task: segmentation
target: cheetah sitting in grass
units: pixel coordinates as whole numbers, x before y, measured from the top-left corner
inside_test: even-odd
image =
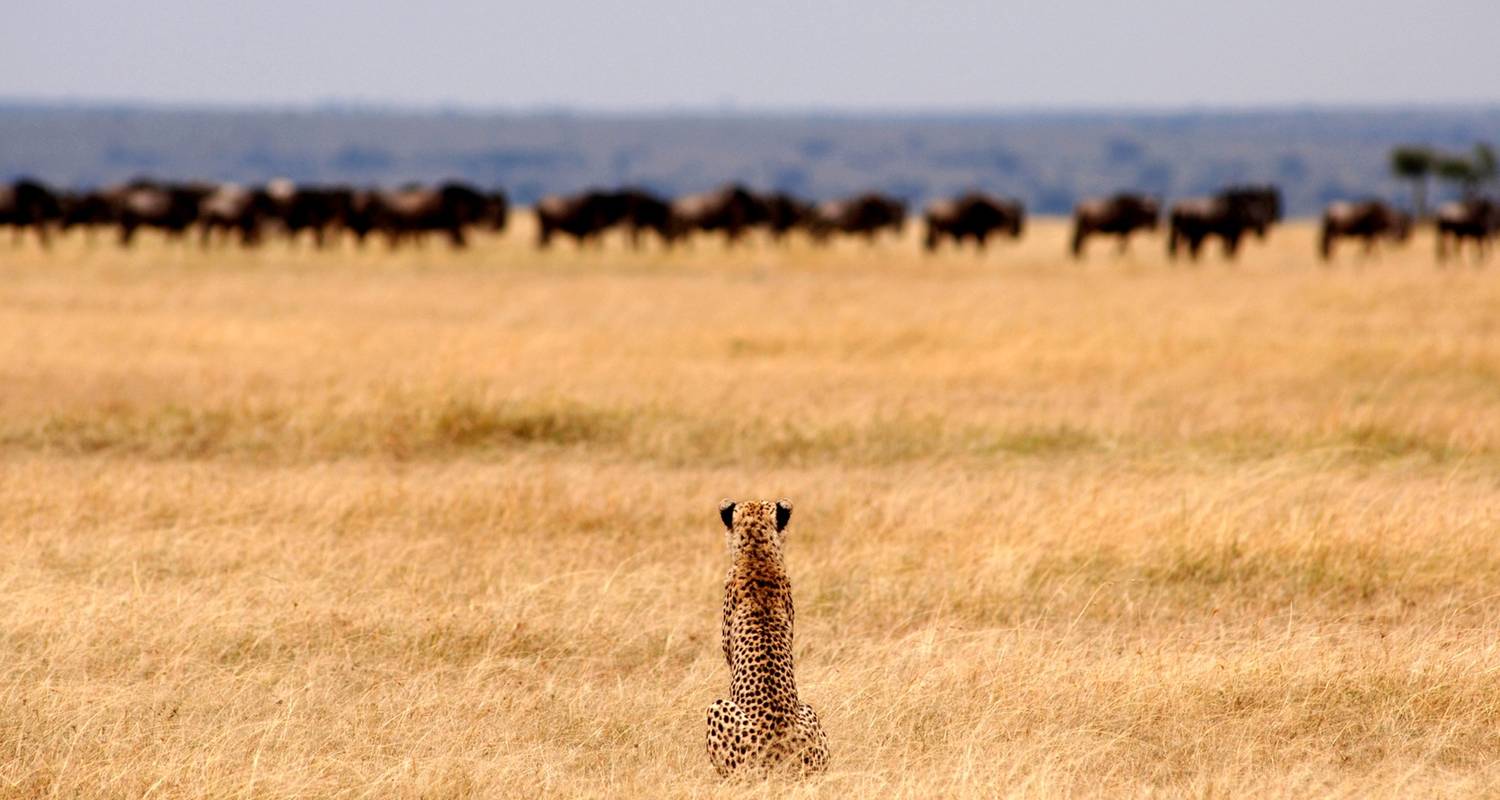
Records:
[[[726,499],[719,510],[726,528],[731,561],[726,583],[722,625],[722,646],[732,677],[731,698],[715,700],[707,712],[707,750],[719,775],[763,775],[782,770],[805,775],[825,772],[828,759],[827,739],[813,708],[798,699],[793,667],[793,603],[782,550],[792,509],[790,501],[737,503]]]

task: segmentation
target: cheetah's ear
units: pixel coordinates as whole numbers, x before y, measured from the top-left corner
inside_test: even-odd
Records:
[[[732,529],[733,523],[733,516],[736,505],[735,501],[728,499],[724,499],[720,505],[720,516],[726,528]]]
[[[792,512],[792,505],[791,501],[785,499],[777,500],[775,511],[775,524],[778,532],[783,531],[788,523]]]

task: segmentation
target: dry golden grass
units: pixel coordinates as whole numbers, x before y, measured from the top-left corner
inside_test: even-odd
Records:
[[[1231,266],[1168,267],[1154,238],[1121,259],[1103,242],[1081,266],[1063,260],[1063,225],[1040,221],[1019,246],[925,259],[914,245],[758,248],[534,253],[525,230],[454,256],[435,243],[420,252],[196,251],[149,240],[136,253],[70,240],[50,254],[0,243],[0,591],[0,797],[675,797],[733,795],[971,797],[1006,795],[1433,796],[1500,792],[1500,279],[1494,269],[1434,268],[1429,238],[1395,254],[1317,266],[1310,227],[1290,225]],[[722,497],[795,499],[790,545],[802,694],[822,715],[833,746],[833,773],[802,785],[721,786],[703,755],[703,709],[728,686],[716,636],[724,555],[715,504]]]

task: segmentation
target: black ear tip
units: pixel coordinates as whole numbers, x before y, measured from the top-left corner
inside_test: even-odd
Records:
[[[783,530],[788,523],[792,512],[792,504],[790,500],[782,499],[776,502],[775,514],[776,520],[776,527],[778,531]]]
[[[720,504],[720,516],[726,528],[732,528],[733,522],[733,516],[736,505],[735,501],[728,499],[724,499]]]

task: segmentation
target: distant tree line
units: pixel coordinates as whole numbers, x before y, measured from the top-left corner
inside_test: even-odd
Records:
[[[513,202],[530,207],[545,196],[632,185],[670,198],[712,190],[727,181],[822,202],[876,189],[915,206],[976,191],[1023,200],[1032,213],[1061,216],[1082,200],[1129,189],[1161,199],[1203,196],[1235,184],[1274,183],[1281,187],[1289,216],[1316,216],[1329,202],[1364,197],[1409,201],[1409,185],[1391,173],[1388,157],[1396,144],[1419,143],[1443,152],[1467,153],[1475,141],[1500,141],[1500,107],[1467,109],[1136,114],[1019,113],[988,116],[763,116],[457,113],[453,114],[304,109],[246,110],[7,106],[0,101],[0,182],[36,175],[61,188],[85,192],[147,176],[252,186],[283,177],[302,184],[398,187],[413,182],[431,186],[457,180],[484,187],[503,186]],[[1447,186],[1430,180],[1432,213]]]

